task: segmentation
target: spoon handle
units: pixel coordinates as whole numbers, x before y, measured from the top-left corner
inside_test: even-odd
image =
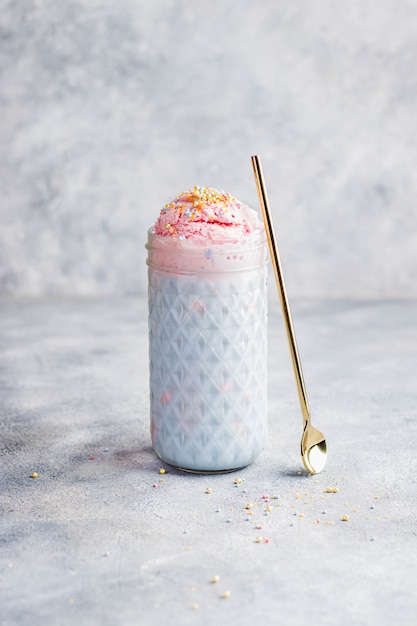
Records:
[[[305,424],[310,421],[310,413],[307,396],[296,339],[289,306],[278,250],[275,237],[266,188],[264,181],[260,157],[256,155],[251,157],[260,202],[267,236],[269,248],[281,305],[290,351],[296,382],[303,418]]]

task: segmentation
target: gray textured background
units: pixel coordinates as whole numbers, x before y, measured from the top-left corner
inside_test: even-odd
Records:
[[[144,233],[166,201],[193,184],[222,187],[253,206],[258,206],[250,161],[251,154],[261,153],[290,293],[294,296],[376,298],[417,297],[416,161],[417,152],[417,3],[412,0],[352,0],[342,3],[331,0],[263,0],[257,3],[247,0],[119,0],[113,3],[100,0],[0,0],[0,203],[0,291],[17,294],[108,294],[143,293],[146,288]]]

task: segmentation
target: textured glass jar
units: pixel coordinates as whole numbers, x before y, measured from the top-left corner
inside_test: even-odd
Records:
[[[267,428],[267,246],[264,230],[258,230],[238,241],[205,245],[189,239],[182,240],[156,235],[150,230],[148,234],[148,274],[151,438],[154,450],[162,460],[180,469],[198,472],[218,472],[235,470],[250,464],[261,452],[265,444]]]

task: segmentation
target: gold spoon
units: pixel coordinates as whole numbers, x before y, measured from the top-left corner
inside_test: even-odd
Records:
[[[296,381],[303,418],[303,432],[301,440],[301,454],[304,465],[310,474],[315,474],[321,472],[325,466],[327,459],[327,447],[324,435],[311,424],[310,413],[302,370],[284,281],[270,212],[268,199],[263,177],[260,157],[256,155],[251,157],[259,198],[268,239],[268,243],[280,299]]]

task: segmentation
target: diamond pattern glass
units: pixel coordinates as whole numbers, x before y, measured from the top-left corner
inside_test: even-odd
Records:
[[[162,460],[177,467],[191,471],[208,472],[228,471],[248,465],[259,455],[265,445],[267,424],[266,410],[267,360],[267,325],[266,266],[243,271],[201,276],[175,275],[149,267],[149,322],[151,432],[153,447]]]

